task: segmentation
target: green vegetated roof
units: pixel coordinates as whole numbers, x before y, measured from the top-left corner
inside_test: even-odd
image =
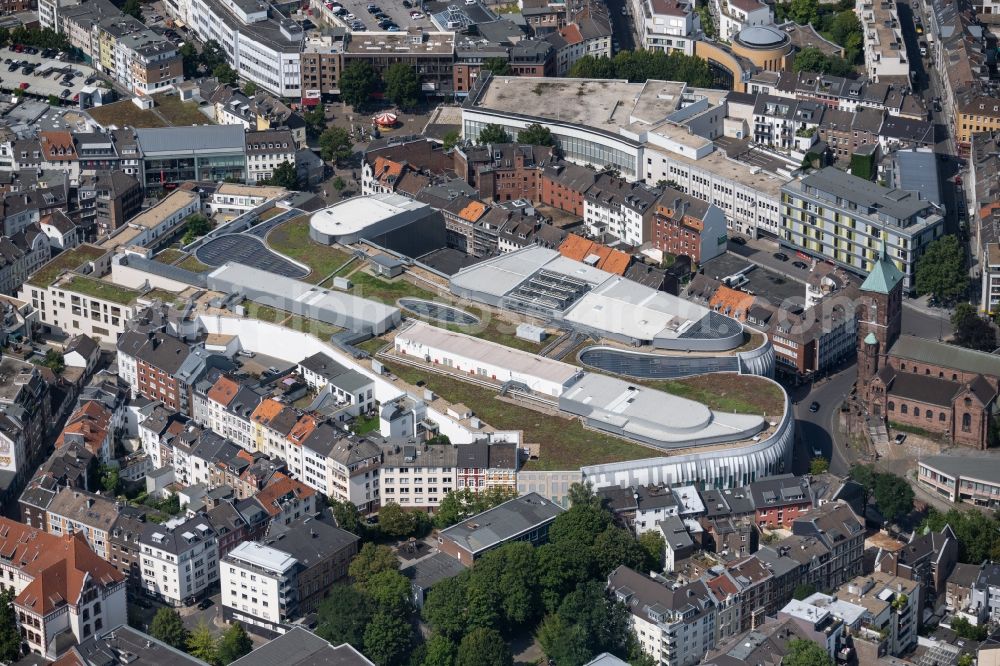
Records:
[[[98,259],[108,252],[102,248],[91,245],[82,245],[75,248],[61,253],[38,269],[28,280],[29,284],[42,287],[49,287],[63,271],[74,270],[87,263]]]
[[[87,276],[75,275],[60,285],[67,290],[91,297],[125,305],[131,304],[140,294],[136,290]]]

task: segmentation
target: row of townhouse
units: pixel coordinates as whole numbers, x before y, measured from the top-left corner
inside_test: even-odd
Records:
[[[91,0],[73,3],[62,0],[40,0],[39,5],[39,22],[43,28],[49,28],[67,36],[73,46],[80,49],[93,66],[135,94],[147,95],[171,90],[183,81],[182,59],[178,46],[133,17],[122,13],[109,0]]]
[[[689,575],[687,568],[669,580],[657,575],[646,576],[623,566],[612,572],[608,579],[609,591],[629,609],[632,630],[642,650],[660,663],[670,666],[688,666],[702,662],[706,654],[749,631],[758,629],[789,602],[796,587],[806,582],[822,589],[835,589],[861,574],[865,530],[860,521],[846,503],[833,500],[791,520],[791,536],[748,556],[739,556],[713,568],[694,567]],[[908,650],[916,636],[915,622],[895,641],[893,655]],[[915,593],[909,618],[915,618],[918,601]],[[908,589],[918,589],[920,582],[909,582]],[[659,522],[663,525],[679,520],[675,517]],[[676,543],[679,537],[672,532],[668,535]],[[894,580],[890,574],[878,574]]]

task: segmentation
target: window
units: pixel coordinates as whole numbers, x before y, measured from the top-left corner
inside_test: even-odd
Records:
[[[933,412],[930,410],[926,410],[925,415],[927,420],[932,420],[933,418]]]
[[[893,401],[889,401],[887,404],[887,411],[894,411],[895,407],[895,406]]]
[[[962,417],[962,430],[965,432],[971,432],[971,426],[972,418],[970,413],[964,413]]]
[[[920,415],[920,411],[919,407],[915,407],[913,411],[913,415],[916,417],[919,417]]]
[[[900,413],[905,414],[909,413],[908,412],[908,408],[906,404],[901,404],[900,409]]]

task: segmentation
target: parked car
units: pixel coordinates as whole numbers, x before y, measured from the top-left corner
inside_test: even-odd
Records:
[[[905,440],[907,436],[905,433],[899,433],[895,436],[894,440],[897,445],[901,445]]]
[[[773,254],[773,257],[778,260],[783,262],[788,261],[789,258],[788,255],[782,252],[777,252]]]
[[[808,265],[804,262],[800,261],[795,261],[792,265],[796,268],[797,268],[801,270],[806,270],[808,269]]]
[[[200,610],[204,610],[212,606],[214,603],[211,599],[206,597],[199,602],[198,607]]]
[[[730,237],[730,241],[738,245],[745,245],[747,240],[743,238],[738,236],[736,236],[731,238]]]
[[[811,413],[815,413],[819,411],[820,407],[820,403],[813,401],[809,406],[809,410]]]
[[[60,97],[63,99],[69,98],[72,92],[68,89],[63,89],[60,94]]]
[[[21,84],[20,82],[19,88],[22,90],[27,90],[30,86],[30,84],[26,82],[22,82]]]

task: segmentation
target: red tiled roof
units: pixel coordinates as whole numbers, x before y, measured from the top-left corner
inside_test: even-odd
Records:
[[[240,386],[236,381],[225,376],[220,376],[213,386],[209,390],[207,394],[207,398],[224,406],[228,406],[239,390]]]
[[[576,261],[584,261],[588,256],[595,255],[599,258],[594,267],[608,272],[623,276],[627,270],[631,260],[628,254],[591,241],[575,234],[569,234],[559,247],[560,254]]]

